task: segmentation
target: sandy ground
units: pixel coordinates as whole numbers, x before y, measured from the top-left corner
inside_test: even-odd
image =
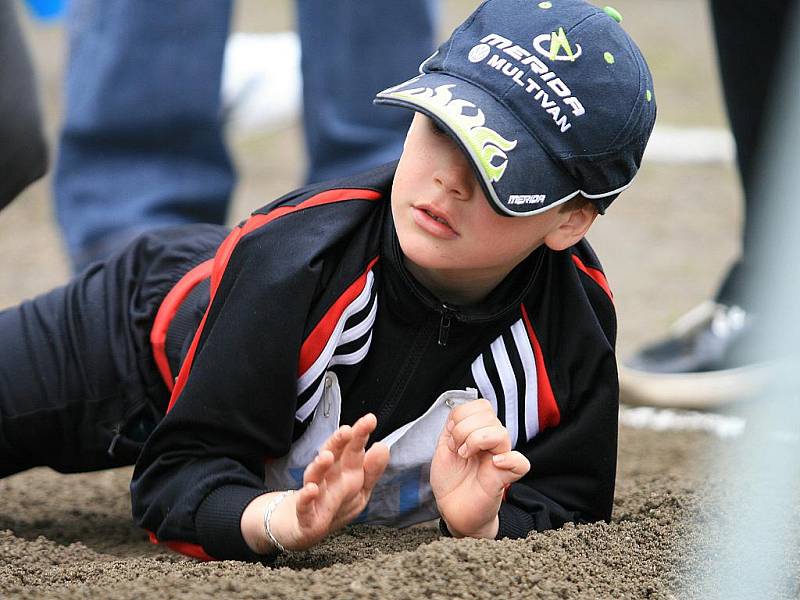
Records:
[[[304,598],[472,598],[521,597],[566,598],[670,597],[673,593],[683,596],[682,589],[703,560],[690,548],[695,525],[712,506],[699,500],[708,493],[709,458],[722,443],[700,434],[623,431],[621,462],[613,523],[581,526],[529,536],[526,540],[499,542],[439,539],[436,528],[414,528],[402,531],[354,526],[310,552],[287,555],[272,569],[236,562],[199,564],[146,544],[143,534],[130,524],[127,488],[128,469],[98,474],[63,476],[41,469],[0,482],[0,531],[0,561],[0,593],[26,598],[43,597],[76,598],[103,595],[116,598],[155,596],[208,597],[233,594],[237,597]]]
[[[309,552],[285,556],[272,568],[232,562],[200,564],[151,545],[130,522],[127,469],[94,474],[63,476],[41,468],[0,481],[0,597],[29,598],[149,597],[326,598],[486,598],[709,597],[697,577],[710,569],[708,554],[719,555],[719,538],[706,526],[726,492],[716,459],[738,443],[699,433],[621,429],[618,490],[612,523],[565,528],[516,541],[439,540],[437,530],[425,527],[399,531],[354,527]],[[732,165],[645,165],[636,184],[593,229],[591,238],[605,264],[620,315],[619,352],[624,355],[645,340],[658,335],[676,317],[712,293],[722,272],[736,252],[740,215],[738,183]],[[614,3],[626,17],[625,23],[648,55],[655,74],[662,121],[675,125],[725,125],[703,0],[625,0]],[[63,282],[68,273],[50,208],[50,178],[31,188],[0,216],[0,308]],[[303,166],[299,128],[292,126],[282,132],[232,139],[242,178],[229,215],[232,222],[301,181]],[[39,73],[50,138],[54,139],[59,118],[63,40],[60,28],[27,25]],[[241,2],[235,23],[241,31],[291,28],[291,2]],[[797,597],[797,555],[783,557],[787,576],[775,591],[779,596]],[[458,22],[474,4],[465,0],[444,2],[443,29]]]

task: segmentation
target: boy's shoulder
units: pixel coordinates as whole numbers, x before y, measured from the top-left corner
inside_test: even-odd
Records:
[[[569,249],[571,262],[581,275],[581,278],[584,288],[598,288],[609,301],[613,304],[613,294],[600,261],[594,250],[586,239],[583,239]]]
[[[253,212],[252,216],[269,214],[278,209],[281,214],[289,214],[295,211],[320,206],[332,205],[340,202],[352,200],[374,200],[388,198],[390,194],[393,180],[397,165],[397,160],[358,174],[311,184],[296,189],[282,196]]]
[[[355,176],[309,185],[295,190],[256,210],[237,226],[221,248],[224,252],[217,255],[217,261],[227,267],[229,257],[235,264],[252,262],[264,265],[277,261],[283,270],[300,270],[323,257],[333,256],[346,248],[360,247],[366,253],[375,243],[391,189],[396,163],[390,163]]]
[[[570,248],[559,252],[545,251],[546,258],[542,267],[543,271],[537,278],[543,285],[533,286],[525,302],[533,327],[543,331],[543,345],[562,348],[557,354],[564,358],[563,346],[577,345],[575,356],[579,357],[593,347],[604,353],[609,347],[613,348],[616,336],[616,317],[612,292],[600,262],[588,241],[582,240]]]
[[[335,298],[363,272],[379,252],[380,236],[396,164],[388,164],[359,175],[300,188],[255,211],[233,231],[217,252],[212,285],[226,277],[233,280],[251,282],[240,288],[255,297],[265,292],[272,295],[292,282],[311,294],[325,306],[327,297]],[[324,299],[317,298],[323,292]]]

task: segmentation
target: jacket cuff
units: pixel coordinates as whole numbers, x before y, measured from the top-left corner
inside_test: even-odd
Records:
[[[535,529],[535,521],[531,515],[524,510],[507,502],[503,502],[498,513],[499,519],[499,526],[497,535],[495,539],[504,539],[502,538],[516,539],[525,538],[529,532]]]
[[[201,503],[196,514],[195,522],[198,538],[204,550],[211,556],[220,560],[236,560],[254,562],[261,562],[269,558],[258,554],[251,550],[242,536],[240,523],[243,512],[253,499],[265,493],[267,490],[238,485],[226,485],[212,491]]]

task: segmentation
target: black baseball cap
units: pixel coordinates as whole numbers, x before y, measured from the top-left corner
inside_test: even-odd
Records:
[[[544,212],[581,193],[592,201],[601,213],[633,181],[657,116],[651,73],[638,47],[620,25],[618,13],[611,8],[601,9],[580,0],[486,0],[420,68],[419,76],[379,93],[374,102],[410,108],[428,115],[450,133],[469,157],[492,208],[502,215],[525,216]]]

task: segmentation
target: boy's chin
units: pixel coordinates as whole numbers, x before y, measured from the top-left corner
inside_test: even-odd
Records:
[[[428,271],[451,271],[463,268],[463,262],[446,255],[437,254],[429,249],[422,249],[410,244],[408,253],[401,243],[401,246],[406,264],[410,263],[420,269]]]

